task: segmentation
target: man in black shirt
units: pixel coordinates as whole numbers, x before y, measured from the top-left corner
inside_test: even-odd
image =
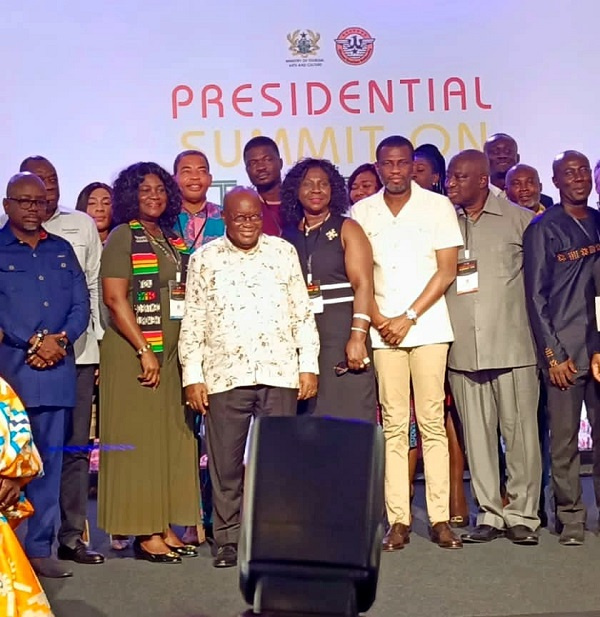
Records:
[[[593,185],[590,163],[584,155],[575,151],[566,151],[557,156],[553,164],[553,181],[560,194],[560,203],[535,218],[524,234],[524,270],[528,312],[547,389],[547,403],[551,434],[551,463],[553,487],[557,513],[557,530],[561,532],[559,543],[566,545],[580,545],[584,540],[585,510],[582,499],[578,438],[582,405],[585,400],[592,425],[592,437],[600,443],[600,414],[596,412],[600,401],[600,386],[590,374],[590,356],[598,350],[598,337],[594,312],[595,293],[593,271],[600,254],[600,213],[586,205]]]

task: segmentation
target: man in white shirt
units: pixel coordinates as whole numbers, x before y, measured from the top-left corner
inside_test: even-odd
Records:
[[[351,215],[363,227],[373,247],[375,296],[371,333],[386,445],[385,497],[390,528],[383,542],[384,551],[399,550],[408,542],[411,519],[408,456],[409,447],[410,385],[412,380],[417,422],[421,433],[427,490],[427,504],[432,540],[443,548],[461,548],[462,542],[449,528],[449,462],[448,445],[444,423],[444,382],[448,348],[453,336],[444,293],[456,276],[458,247],[463,244],[454,208],[447,198],[421,188],[412,180],[414,151],[411,142],[402,136],[392,136],[383,140],[376,149],[377,167],[384,189],[354,205]]]
[[[224,199],[225,236],[212,241],[195,252],[189,263],[184,316],[180,333],[179,348],[186,402],[193,409],[205,415],[207,444],[213,493],[213,530],[218,549],[213,565],[217,567],[236,566],[242,493],[244,447],[252,417],[272,415],[296,415],[297,400],[315,397],[317,390],[319,339],[297,255],[292,245],[281,239],[263,234],[262,202],[255,191],[237,186]]]
[[[63,238],[71,244],[86,278],[90,299],[91,316],[87,331],[74,343],[77,372],[77,401],[71,417],[67,419],[60,494],[61,524],[57,535],[59,543],[58,558],[84,564],[99,564],[105,560],[101,554],[89,550],[83,541],[86,524],[89,480],[89,439],[92,404],[96,370],[99,362],[99,349],[98,340],[103,336],[100,321],[98,279],[102,247],[94,220],[85,213],[59,207],[60,192],[57,173],[52,163],[42,156],[33,156],[25,159],[20,166],[20,172],[27,171],[35,174],[45,183],[48,205],[44,226],[47,231]]]

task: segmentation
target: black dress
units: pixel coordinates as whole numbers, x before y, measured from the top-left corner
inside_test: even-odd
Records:
[[[305,280],[308,281],[309,259],[313,282],[320,281],[324,304],[324,312],[315,314],[320,341],[319,367],[320,371],[318,393],[316,397],[308,400],[302,412],[314,415],[376,422],[376,401],[375,382],[372,365],[366,371],[350,372],[337,376],[334,367],[345,360],[345,348],[351,332],[353,309],[353,291],[346,273],[343,247],[341,240],[341,230],[346,218],[332,215],[319,229],[309,232],[308,236],[296,227],[284,229],[284,237],[294,245],[298,253]],[[367,346],[370,358],[372,356],[369,338],[367,336]]]

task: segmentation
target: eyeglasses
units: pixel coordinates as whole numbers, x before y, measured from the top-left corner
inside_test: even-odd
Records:
[[[41,210],[45,210],[49,202],[45,199],[16,198],[8,197],[7,196],[7,200],[16,202],[22,210],[27,211],[33,209],[40,211]]]
[[[248,222],[253,224],[257,223],[263,219],[262,214],[254,214],[249,216],[241,215],[232,218],[233,223],[237,225],[241,225]]]

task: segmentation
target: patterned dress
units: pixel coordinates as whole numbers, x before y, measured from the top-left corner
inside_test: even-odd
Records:
[[[15,506],[0,511],[0,614],[4,617],[44,617],[53,615],[48,601],[38,580],[13,531],[18,524],[34,512],[31,506],[22,493],[19,503]],[[33,443],[29,420],[21,402],[10,386],[0,378],[0,477],[19,479],[22,487],[41,472],[42,463],[39,455]]]

